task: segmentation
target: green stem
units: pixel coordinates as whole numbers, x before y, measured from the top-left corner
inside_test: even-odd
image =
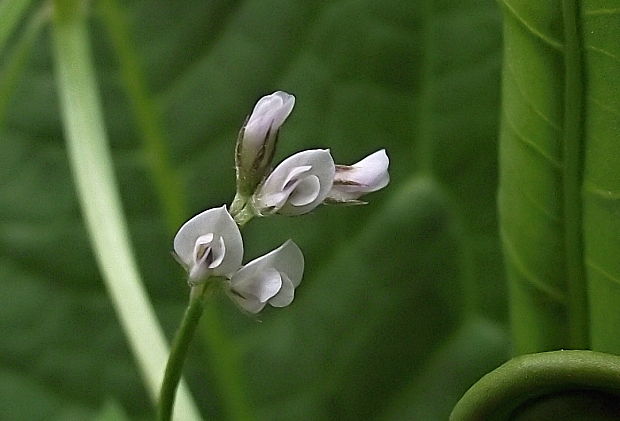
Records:
[[[63,122],[70,161],[85,222],[100,270],[112,302],[151,396],[156,402],[168,352],[165,338],[142,283],[130,244],[126,222],[122,209],[110,151],[104,125],[91,55],[83,3],[69,0],[55,0],[53,14],[53,49]],[[200,420],[200,415],[186,387],[182,385],[175,415],[177,420]]]
[[[132,110],[143,141],[144,151],[147,161],[165,217],[168,230],[174,233],[187,214],[180,181],[170,162],[170,154],[167,146],[168,144],[158,111],[147,87],[147,83],[138,58],[140,57],[131,40],[130,32],[125,15],[116,0],[102,0],[98,3],[105,26],[110,37],[119,62],[121,78],[126,92],[129,98]]]
[[[101,0],[100,7],[102,17],[118,57],[122,80],[143,139],[144,153],[148,160],[148,166],[161,206],[165,213],[168,229],[173,233],[188,213],[181,183],[175,170],[170,163],[168,141],[164,131],[160,113],[148,88],[130,32],[126,17],[119,2],[115,0]],[[230,352],[236,349],[228,333],[222,326],[222,322],[214,305],[210,305],[204,316],[204,327],[199,331],[211,353],[210,360],[216,362],[210,367],[221,393],[224,410],[231,420],[249,420],[250,406],[245,395],[244,384],[240,368],[240,356],[238,352]]]
[[[0,54],[3,50],[9,37],[24,15],[25,15],[32,0],[5,0],[0,2]]]
[[[581,188],[582,184],[582,167],[583,155],[582,151],[583,115],[583,78],[581,45],[578,28],[578,2],[574,0],[562,0],[562,7],[565,43],[564,52],[565,78],[563,136],[563,156],[564,168],[563,181],[564,237],[568,292],[568,309],[570,344],[574,348],[588,349],[589,345],[587,294],[585,271],[583,263],[582,206]]]
[[[49,16],[49,6],[46,4],[42,6],[31,15],[23,31],[19,36],[13,49],[0,70],[0,127],[3,125],[11,95],[20,77],[24,72],[23,70],[33,46],[36,40]]]
[[[161,389],[157,417],[157,421],[169,421],[172,415],[177,387],[181,378],[182,370],[192,338],[193,338],[200,319],[203,313],[204,305],[203,295],[200,293],[190,299],[190,303],[183,318],[172,345],[171,352],[169,356]]]
[[[514,358],[482,378],[467,391],[454,408],[449,421],[481,421],[512,420],[517,408],[536,402],[541,398],[562,397],[564,392],[596,390],[620,396],[620,356],[589,351],[558,351],[524,355]]]

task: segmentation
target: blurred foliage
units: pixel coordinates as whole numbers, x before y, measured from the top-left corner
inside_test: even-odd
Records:
[[[367,207],[324,207],[305,217],[255,220],[244,230],[247,261],[292,237],[305,252],[307,272],[292,307],[264,311],[257,320],[243,316],[224,298],[216,303],[227,335],[242,358],[242,373],[255,418],[268,420],[363,419],[446,419],[451,407],[470,384],[506,358],[505,291],[496,224],[496,138],[499,103],[500,16],[494,3],[476,0],[427,2],[351,0],[325,1],[246,0],[172,2],[145,0],[124,5],[133,40],[162,121],[174,167],[184,182],[189,217],[199,211],[231,201],[234,188],[233,150],[236,133],[257,98],[278,89],[296,94],[298,105],[282,131],[276,160],[303,148],[330,147],[337,162],[351,163],[378,149],[386,147],[391,159],[392,182],[385,191],[371,195]],[[0,135],[0,268],[3,290],[0,300],[0,416],[3,420],[106,419],[124,410],[132,419],[149,419],[153,412],[97,271],[81,217],[65,152],[51,62],[48,33],[43,31],[18,79]],[[123,199],[142,273],[166,331],[171,337],[186,305],[187,291],[181,271],[170,256],[171,238],[130,105],[120,79],[117,57],[98,13],[96,0],[92,5],[92,39],[105,112]],[[226,419],[207,342],[197,339],[185,373],[207,419]]]

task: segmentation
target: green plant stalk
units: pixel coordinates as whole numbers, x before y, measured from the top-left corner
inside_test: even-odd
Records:
[[[114,0],[104,0],[99,3],[103,21],[110,36],[118,59],[124,86],[130,100],[130,104],[143,139],[144,154],[148,159],[148,168],[160,201],[160,205],[166,214],[166,222],[169,231],[174,233],[187,214],[186,202],[178,176],[170,163],[166,137],[161,118],[152,95],[149,91],[130,33],[126,18],[118,2]],[[240,356],[233,342],[223,327],[215,305],[209,305],[205,312],[199,331],[206,347],[210,352],[211,369],[221,392],[224,410],[230,419],[239,421],[252,419],[250,407],[246,396],[240,369]]]
[[[191,298],[189,305],[185,313],[172,345],[171,350],[166,367],[165,373],[160,392],[160,398],[157,411],[157,421],[169,421],[172,415],[177,387],[181,377],[183,367],[191,341],[194,335],[200,319],[203,313],[204,303],[202,294],[197,294],[197,296]]]
[[[125,220],[121,207],[117,184],[114,176],[111,156],[104,127],[88,39],[85,14],[80,8],[83,3],[57,0],[54,4],[53,27],[53,45],[57,82],[59,91],[63,122],[70,159],[79,197],[92,244],[105,284],[151,396],[156,402],[168,353],[164,336],[142,284],[131,249]],[[199,413],[185,385],[182,385],[174,419],[183,420],[200,420]]]
[[[613,355],[590,351],[574,350],[570,351],[558,351],[518,356],[483,377],[467,391],[454,408],[449,421],[496,421],[514,419],[510,416],[516,408],[529,401],[533,402],[542,397],[547,397],[569,390],[600,390],[620,396],[620,357]]]
[[[23,31],[20,34],[10,54],[4,62],[0,71],[0,128],[4,125],[7,109],[13,92],[22,74],[33,46],[49,16],[49,6],[43,5],[30,16]],[[5,3],[10,3],[10,0],[6,0]]]
[[[562,7],[565,45],[564,50],[565,78],[563,132],[563,183],[564,237],[568,292],[568,310],[570,346],[577,349],[589,349],[589,332],[587,288],[583,260],[582,211],[582,166],[583,158],[582,147],[583,125],[583,80],[581,44],[578,28],[579,13],[577,0],[562,0]]]
[[[131,41],[130,31],[123,11],[116,0],[102,0],[97,2],[106,29],[112,42],[119,64],[121,78],[127,95],[143,142],[143,148],[147,163],[155,185],[155,191],[160,196],[159,201],[165,216],[166,224],[169,232],[174,233],[187,215],[180,180],[170,161],[170,154],[166,137],[157,108],[149,91],[144,73],[139,62],[139,55]]]
[[[32,0],[4,0],[0,2],[0,53],[2,53],[11,34],[26,13],[30,4],[31,4]]]

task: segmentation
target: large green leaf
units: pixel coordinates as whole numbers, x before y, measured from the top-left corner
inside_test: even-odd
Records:
[[[620,343],[614,333],[620,321],[618,309],[620,269],[617,257],[620,247],[618,192],[620,177],[618,170],[618,80],[620,76],[617,43],[620,33],[617,3],[601,1],[584,2],[564,1],[519,1],[507,0],[503,2],[505,44],[503,86],[503,107],[500,156],[501,166],[500,201],[501,229],[511,288],[511,310],[516,352],[521,353],[566,348],[589,348],[616,353],[620,352]]]
[[[486,363],[469,364],[472,347],[460,335],[471,330],[470,315],[481,314],[480,336],[471,334],[492,363],[501,361],[506,338],[489,319],[503,321],[504,291],[495,215],[496,130],[499,76],[499,18],[494,4],[472,0],[417,3],[390,0],[380,4],[368,0],[308,1],[260,0],[173,3],[145,0],[126,5],[135,46],[158,105],[175,164],[186,185],[184,194],[193,213],[231,200],[234,187],[233,150],[237,130],[258,96],[280,88],[296,94],[297,107],[281,134],[277,160],[301,148],[329,147],[339,163],[351,163],[381,147],[391,156],[392,183],[385,191],[369,197],[368,207],[325,207],[305,217],[254,220],[244,233],[248,260],[292,237],[303,249],[308,266],[293,307],[263,312],[260,323],[241,314],[228,301],[216,302],[233,349],[242,356],[249,400],[258,417],[266,419],[358,419],[362,417],[388,417],[396,408],[445,415],[465,387],[490,368]],[[47,41],[42,37],[11,101],[1,145],[0,232],[4,293],[0,297],[2,377],[8,386],[18,380],[29,392],[0,401],[0,411],[21,419],[35,413],[46,419],[77,411],[94,415],[111,395],[134,418],[153,414],[97,272],[81,220],[62,140]],[[170,240],[148,162],[123,88],[113,47],[97,18],[93,23],[97,67],[118,177],[140,267],[167,333],[173,334],[187,297],[182,274],[169,256]],[[229,411],[209,344],[197,341],[186,369],[189,384],[207,416],[222,420]],[[452,352],[463,356],[452,361],[456,379],[445,378],[450,394],[437,394],[440,382],[425,390],[424,383],[443,376],[443,364]]]
[[[584,201],[585,264],[587,268],[592,348],[596,350],[620,354],[620,338],[617,333],[620,319],[620,261],[617,257],[620,253],[620,132],[620,57],[620,24],[618,3],[612,1],[585,1],[582,5],[582,29],[587,92],[584,101],[585,108],[584,115],[585,120],[584,175],[583,181]]]

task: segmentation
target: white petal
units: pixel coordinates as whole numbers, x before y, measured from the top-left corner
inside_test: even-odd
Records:
[[[230,296],[246,310],[252,312],[258,312],[262,307],[256,311],[252,310],[258,308],[258,302],[263,304],[267,301],[274,306],[281,307],[290,304],[294,296],[294,288],[298,286],[302,279],[304,268],[304,260],[302,252],[294,242],[288,240],[278,248],[248,263],[233,275],[230,281]]]
[[[290,195],[288,201],[293,207],[302,207],[314,202],[320,193],[320,182],[317,176],[311,175],[306,177],[297,183]]]
[[[340,201],[354,200],[367,193],[379,190],[386,186],[389,182],[389,175],[388,171],[389,163],[389,159],[384,149],[368,156],[352,166],[345,166],[345,169],[337,169],[335,176],[334,183],[328,197],[333,200]]]
[[[270,212],[274,210],[287,215],[297,215],[309,212],[323,201],[331,189],[335,173],[335,167],[329,150],[317,150],[302,151],[289,157],[278,165],[259,188],[254,197],[255,208],[260,212]],[[273,210],[269,198],[284,192],[287,196],[286,200]],[[305,178],[310,181],[304,182]],[[296,198],[292,201],[288,199]],[[297,187],[300,191],[296,192]]]
[[[256,297],[250,296],[245,298],[237,295],[231,292],[229,295],[242,309],[251,313],[257,313],[261,311],[265,306],[266,302],[259,301]]]
[[[357,163],[352,165],[350,170],[346,170],[341,173],[336,172],[336,180],[342,179],[356,182],[364,186],[364,191],[369,192],[378,190],[386,186],[389,182],[388,167],[390,162],[385,150],[380,150],[368,156]]]
[[[282,284],[280,273],[276,270],[272,268],[265,268],[264,270],[254,271],[248,271],[240,276],[234,275],[230,282],[230,287],[233,293],[244,298],[254,297],[261,302],[266,302],[278,293]]]
[[[303,275],[304,267],[304,258],[302,253],[298,246],[291,240],[287,240],[281,246],[243,266],[238,272],[234,274],[231,280],[231,284],[240,279],[252,277],[255,273],[259,273],[265,270],[274,269],[286,275],[296,288],[300,283]]]
[[[283,273],[281,275],[282,285],[279,292],[273,297],[268,301],[271,306],[278,307],[284,307],[290,305],[294,298],[294,292],[295,288],[291,280]]]
[[[213,263],[219,263],[210,273],[217,276],[229,276],[237,270],[241,264],[243,253],[243,247],[241,235],[236,224],[224,206],[210,209],[195,216],[185,223],[179,230],[174,239],[174,248],[175,252],[181,260],[190,270],[194,264],[194,253],[197,240],[201,237],[211,233],[216,241],[212,243],[211,252],[215,252]]]
[[[270,95],[265,96],[260,99],[255,106],[244,128],[244,142],[243,147],[258,150],[264,141],[268,131],[271,129],[272,134],[276,132],[290,114],[294,106],[295,100],[294,96],[281,91],[277,91]]]

